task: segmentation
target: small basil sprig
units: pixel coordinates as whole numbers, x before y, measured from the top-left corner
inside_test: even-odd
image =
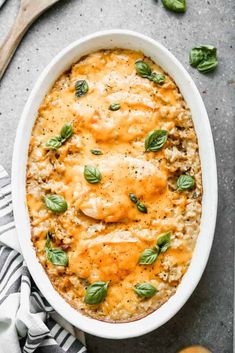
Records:
[[[87,181],[92,184],[95,184],[100,182],[102,178],[100,171],[95,167],[90,165],[86,165],[84,168],[84,176]]]
[[[85,298],[85,303],[90,304],[98,304],[105,300],[105,299],[107,295],[107,291],[109,283],[110,282],[106,282],[98,281],[100,282],[95,282],[93,283],[87,288]]]
[[[135,64],[135,67],[138,75],[144,78],[146,78],[158,84],[161,84],[165,82],[165,77],[163,74],[159,73],[152,72],[152,70],[150,66],[145,62],[141,60],[137,60]]]
[[[117,111],[118,110],[122,107],[121,106],[119,103],[113,103],[109,106],[109,110],[113,111]]]
[[[186,0],[162,0],[163,6],[167,9],[172,11],[175,12],[181,13],[186,11]]]
[[[137,209],[141,212],[143,213],[147,213],[148,212],[146,207],[143,203],[138,200],[136,204]]]
[[[97,155],[102,155],[103,153],[101,150],[97,149],[92,149],[90,150],[92,154]]]
[[[153,264],[156,260],[158,256],[158,253],[156,249],[145,249],[143,253],[141,255],[139,259],[139,264],[144,265],[149,265]]]
[[[157,259],[159,254],[165,252],[170,246],[170,238],[172,234],[170,231],[163,234],[162,234],[158,237],[157,242],[153,248],[152,249],[148,248],[144,250],[140,256],[139,261],[138,263],[141,265],[150,265],[154,263]]]
[[[163,74],[157,73],[152,73],[150,77],[149,76],[149,80],[150,80],[158,84],[161,84],[165,82],[165,76]]]
[[[59,135],[58,137],[54,137],[50,139],[46,142],[45,147],[48,149],[55,150],[59,148],[60,146],[61,148],[62,143],[61,138]]]
[[[45,247],[45,251],[47,259],[52,263],[55,265],[60,266],[67,266],[68,264],[68,257],[66,252],[60,248],[52,248],[51,245],[51,233],[49,232],[48,231],[47,235]]]
[[[149,64],[148,64],[145,62],[141,60],[139,60],[135,62],[135,67],[138,75],[144,78],[149,78],[151,76],[152,72],[151,68],[150,68]]]
[[[214,70],[217,66],[218,65],[217,54],[217,49],[214,47],[210,45],[205,45],[203,46],[199,46],[192,49],[189,56],[189,62],[191,66],[195,67],[198,71],[203,73],[207,73]]]
[[[130,200],[134,203],[136,204],[138,201],[137,197],[132,193],[130,193],[129,196]]]
[[[152,151],[150,152],[155,152],[161,149],[166,142],[167,141],[168,133],[166,130],[154,130],[150,132],[149,132],[145,140],[145,151],[147,152]]]
[[[148,212],[146,206],[139,200],[137,198],[133,193],[130,193],[129,196],[130,200],[134,203],[135,203],[138,210],[143,213],[147,213]]]
[[[47,141],[45,145],[46,148],[49,149],[55,150],[62,146],[63,143],[67,140],[73,135],[73,131],[72,124],[70,123],[66,123],[62,128],[60,132],[60,135],[52,138]]]
[[[84,80],[78,80],[75,84],[75,94],[78,98],[84,95],[88,92],[89,88],[88,83]]]
[[[195,178],[193,176],[187,175],[181,175],[177,180],[177,190],[180,191],[190,190],[194,188],[195,184]]]
[[[135,293],[141,298],[149,298],[156,294],[157,293],[157,289],[152,285],[149,283],[139,283],[141,284],[136,284],[134,288]]]
[[[47,208],[51,210],[52,212],[57,213],[62,213],[66,211],[68,207],[68,205],[66,201],[62,196],[54,194],[55,195],[46,195],[44,199],[45,204]]]
[[[60,135],[62,143],[63,143],[70,138],[73,134],[73,129],[71,123],[66,123],[62,128],[60,132]]]
[[[157,240],[157,245],[156,243],[157,248],[160,253],[164,253],[170,246],[170,238],[172,234],[170,231],[160,235]]]

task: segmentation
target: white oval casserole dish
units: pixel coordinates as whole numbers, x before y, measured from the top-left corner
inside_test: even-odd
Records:
[[[194,290],[201,277],[207,262],[213,240],[217,209],[217,176],[215,155],[212,135],[206,110],[201,97],[193,81],[187,72],[175,57],[161,44],[139,33],[123,30],[111,30],[95,33],[75,42],[60,52],[43,71],[35,85],[26,104],[18,126],[14,149],[12,167],[12,185],[13,205],[16,227],[22,252],[30,272],[41,292],[58,313],[73,325],[86,332],[101,337],[113,339],[131,338],[145,334],[161,326],[175,315],[185,303]],[[99,321],[83,315],[74,309],[56,292],[43,268],[39,262],[31,242],[30,225],[25,196],[26,190],[25,184],[29,142],[38,109],[44,97],[58,77],[75,63],[83,56],[100,49],[109,49],[114,47],[139,50],[158,64],[174,79],[191,111],[198,140],[202,171],[203,187],[202,214],[200,232],[189,268],[177,289],[176,293],[161,307],[149,315],[139,320],[126,323],[110,323]]]

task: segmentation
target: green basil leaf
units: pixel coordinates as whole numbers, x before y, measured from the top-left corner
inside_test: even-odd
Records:
[[[143,253],[140,256],[139,260],[139,264],[144,265],[149,265],[153,264],[156,260],[158,256],[158,251],[154,249],[145,249]]]
[[[75,91],[76,89],[75,95],[78,97],[80,97],[84,95],[88,92],[89,88],[88,83],[84,80],[78,80],[75,85]]]
[[[71,123],[66,123],[62,128],[59,136],[54,137],[48,140],[45,145],[46,148],[49,149],[55,150],[62,146],[63,143],[73,135],[73,129]]]
[[[60,147],[61,147],[62,143],[61,137],[59,135],[58,137],[54,137],[48,140],[45,145],[46,149],[56,150],[57,149]]]
[[[203,51],[199,48],[193,48],[190,52],[189,61],[190,65],[194,67],[196,67],[200,64],[199,63],[203,61],[204,57]]]
[[[170,238],[172,234],[170,231],[160,235],[157,240],[157,246],[159,247],[159,251],[162,253],[166,251],[170,246]]]
[[[109,106],[109,110],[113,111],[117,111],[118,110],[122,107],[121,106],[119,103],[113,103]]]
[[[141,283],[136,285],[135,284],[134,290],[137,295],[142,298],[149,298],[153,296],[157,293],[157,289],[152,285],[149,283]]]
[[[179,191],[192,190],[195,185],[195,178],[193,176],[187,175],[182,175],[178,178],[177,183],[177,190]]]
[[[84,176],[87,181],[92,184],[95,184],[100,182],[102,178],[100,171],[95,167],[90,165],[86,165],[84,168]]]
[[[63,141],[63,142],[70,138],[73,134],[73,130],[72,125],[71,123],[66,123],[62,128],[60,134]]]
[[[154,130],[150,132],[149,132],[145,140],[145,149],[147,152],[150,151],[155,152],[161,149],[166,142],[167,141],[168,133],[166,130]]]
[[[217,59],[213,58],[212,58],[208,59],[208,60],[201,63],[197,66],[197,70],[200,72],[205,73],[211,72],[212,71],[217,67],[218,63]]]
[[[45,248],[46,254],[48,260],[55,265],[60,266],[67,266],[68,264],[68,258],[67,253],[63,250],[59,248],[49,248],[51,249]]]
[[[148,212],[146,207],[142,202],[138,200],[136,196],[132,193],[130,193],[129,196],[130,200],[134,203],[135,203],[138,210],[143,213],[147,213]]]
[[[216,68],[218,64],[217,55],[217,49],[214,47],[210,45],[205,45],[203,46],[195,47],[190,51],[189,60],[190,65],[197,68],[199,72],[206,73],[212,71]]]
[[[181,13],[186,11],[186,0],[162,0],[162,2],[165,8],[172,11],[176,12]]]
[[[158,84],[161,84],[165,82],[165,76],[163,74],[157,73],[153,73],[148,77],[149,79],[150,80]]]
[[[91,153],[95,155],[102,155],[103,154],[101,150],[97,149],[91,149]]]
[[[130,200],[134,203],[136,204],[138,201],[137,197],[132,193],[130,193],[129,196]]]
[[[142,202],[138,201],[137,201],[136,205],[138,210],[143,213],[147,213],[148,212],[146,207]]]
[[[140,60],[136,61],[135,66],[135,67],[138,75],[144,78],[148,78],[151,75],[152,71],[150,67],[146,62]]]
[[[105,299],[107,295],[107,291],[109,283],[110,282],[105,282],[99,281],[101,282],[95,282],[93,283],[87,288],[85,298],[85,303],[90,304],[98,304],[105,300]]]
[[[160,84],[164,83],[165,79],[165,77],[163,74],[157,73],[152,72],[151,68],[146,62],[139,60],[135,63],[136,70],[138,75],[144,78],[146,78],[158,84]]]
[[[46,256],[49,261],[55,265],[62,266],[67,266],[68,264],[68,258],[67,253],[63,250],[59,248],[51,248],[51,233],[49,232],[48,231],[46,237],[45,250]]]
[[[58,195],[46,195],[44,199],[46,207],[52,211],[52,212],[57,213],[61,213],[66,211],[68,207],[68,205],[66,201],[62,196]]]
[[[156,244],[155,244],[153,248],[154,251],[158,254],[159,254],[160,250],[159,246]]]
[[[48,231],[46,235],[46,241],[45,248],[50,249],[51,247],[51,236],[52,236],[51,232]]]

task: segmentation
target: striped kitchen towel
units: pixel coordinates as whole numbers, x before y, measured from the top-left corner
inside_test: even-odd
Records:
[[[1,8],[3,4],[4,4],[6,0],[0,0],[0,8]]]
[[[59,316],[47,302],[36,287],[30,275],[20,251],[14,224],[11,196],[11,186],[9,177],[4,168],[0,166],[0,353],[61,353],[65,352],[72,353],[78,353],[86,352],[84,334],[75,328]]]

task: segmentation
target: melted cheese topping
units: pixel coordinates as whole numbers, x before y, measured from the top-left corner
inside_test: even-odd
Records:
[[[41,104],[33,131],[30,146],[27,173],[27,201],[32,229],[32,239],[40,261],[45,268],[54,286],[69,303],[86,314],[99,319],[113,321],[128,321],[144,316],[162,305],[175,291],[189,264],[199,229],[202,193],[200,164],[197,142],[190,113],[173,80],[167,74],[164,85],[158,85],[136,74],[135,62],[140,59],[149,63],[153,71],[162,73],[162,69],[141,53],[128,50],[117,49],[99,51],[83,58],[66,73],[59,78]],[[160,233],[172,231],[170,249],[160,255],[155,263],[143,266],[138,264],[140,254],[146,249],[154,246]],[[83,301],[87,285],[98,281],[110,281],[106,299],[98,305],[88,305]],[[52,247],[60,247],[67,252],[69,260],[68,267],[55,266],[46,259],[45,252],[46,234],[49,230],[52,234]],[[145,153],[144,140],[150,130],[163,129],[168,131],[168,139],[161,151]],[[73,136],[55,151],[45,150],[45,144],[48,139],[58,135],[63,125],[68,122],[72,122],[74,132]],[[43,199],[46,194],[57,194],[63,196],[68,204],[68,210],[61,214],[55,214],[46,208]],[[178,176],[185,173],[195,175],[196,187],[193,191],[177,192],[176,181]],[[157,288],[157,294],[151,298],[143,300],[137,296],[133,289],[135,285],[146,281]],[[91,184],[84,179],[84,165],[91,165],[98,168],[102,176],[101,183]],[[75,94],[75,84],[77,80],[86,80],[90,88],[87,94],[78,98]],[[139,212],[135,204],[128,198],[131,192],[149,209],[147,214]],[[121,108],[115,112],[108,109],[111,103],[119,103]],[[103,155],[93,155],[90,149],[100,149]]]

